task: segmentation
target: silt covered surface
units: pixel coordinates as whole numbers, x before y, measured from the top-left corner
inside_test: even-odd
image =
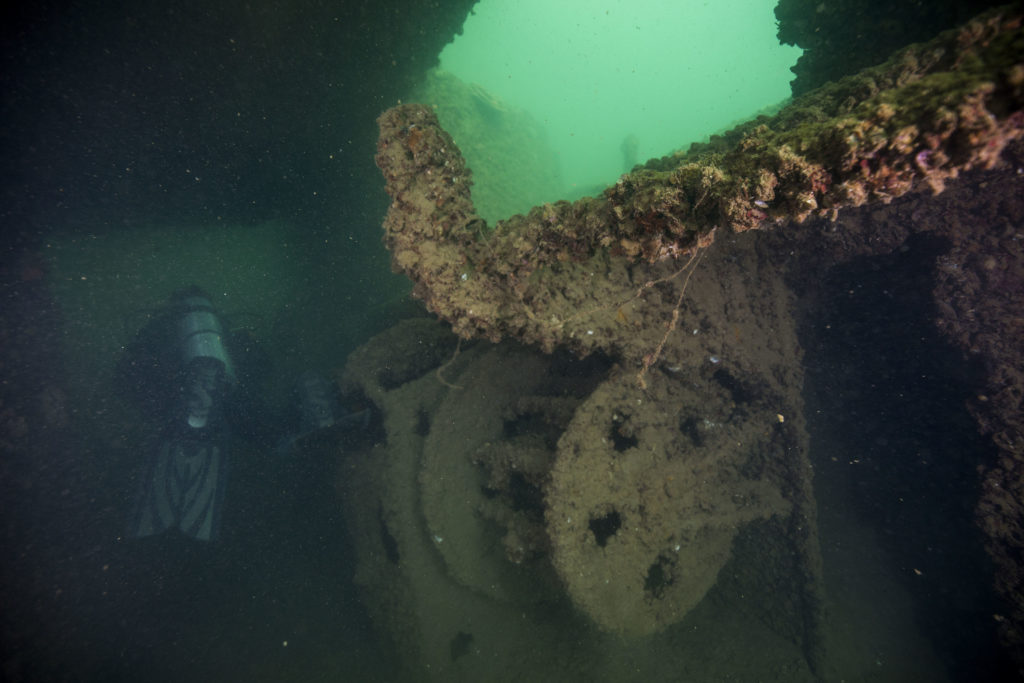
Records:
[[[542,205],[490,228],[473,210],[470,173],[454,144],[427,109],[407,104],[384,114],[378,157],[393,200],[384,233],[396,269],[411,276],[417,294],[462,337],[525,342],[529,348],[475,344],[463,349],[425,322],[413,336],[433,350],[428,358],[396,337],[376,340],[350,362],[344,380],[374,400],[385,415],[386,445],[354,466],[364,484],[351,507],[368,591],[391,594],[377,578],[387,574],[408,599],[378,601],[376,617],[409,649],[409,661],[443,677],[471,679],[480,664],[466,654],[486,652],[526,670],[587,672],[594,643],[559,641],[541,626],[560,622],[588,632],[611,653],[610,641],[647,649],[645,676],[658,670],[656,654],[694,645],[682,635],[723,602],[751,616],[749,637],[760,628],[787,643],[778,681],[830,676],[843,660],[830,654],[826,606],[803,396],[804,370],[798,328],[824,309],[814,279],[855,258],[877,258],[909,249],[916,235],[933,234],[942,246],[931,270],[937,328],[982,372],[966,373],[977,392],[969,409],[1002,454],[997,462],[979,461],[984,487],[976,511],[997,569],[993,583],[1006,601],[996,617],[1008,653],[1020,652],[1018,497],[1020,425],[1019,264],[1020,217],[1017,139],[1022,128],[1021,16],[1005,9],[897,54],[885,64],[811,93],[769,120],[759,120],[686,155],[657,161],[624,177],[600,197]],[[379,373],[407,353],[423,362],[400,380],[382,384]],[[501,649],[473,648],[488,628],[504,634]],[[473,599],[454,613],[438,601],[446,593]],[[545,637],[552,649],[522,655]],[[721,662],[702,672],[730,670]],[[368,524],[365,509],[380,510]]]

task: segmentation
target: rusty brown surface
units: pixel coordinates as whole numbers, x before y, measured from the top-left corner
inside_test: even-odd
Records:
[[[983,472],[984,488],[977,514],[1000,572],[995,583],[1009,605],[1002,619],[1005,642],[1020,651],[1024,608],[1020,600],[1024,472],[1021,448],[1019,222],[1014,208],[994,203],[987,221],[969,222],[971,185],[949,204],[933,200],[964,172],[994,168],[1024,129],[1024,34],[1018,8],[991,12],[928,43],[908,47],[884,64],[805,95],[771,119],[760,119],[684,154],[650,162],[594,198],[547,204],[489,227],[473,211],[470,170],[429,109],[405,104],[382,114],[377,158],[393,202],[384,226],[395,269],[411,277],[416,295],[463,338],[514,339],[547,351],[561,347],[581,356],[600,351],[616,366],[559,427],[563,431],[556,449],[504,442],[493,428],[495,442],[421,474],[428,526],[463,524],[447,506],[445,477],[471,463],[485,469],[498,501],[480,504],[479,513],[502,527],[501,561],[555,569],[574,604],[609,631],[650,634],[684,618],[715,577],[663,592],[678,605],[662,610],[651,575],[685,574],[686,560],[670,560],[677,546],[727,561],[719,526],[778,525],[798,562],[804,654],[816,670],[825,650],[820,639],[822,587],[813,495],[803,419],[801,351],[795,333],[793,294],[785,284],[796,267],[826,268],[859,255],[889,254],[915,232],[933,232],[952,242],[948,262],[965,268],[937,268],[935,297],[940,328],[966,353],[985,356],[989,371],[971,408],[982,430],[992,434],[1002,458]],[[672,481],[685,481],[713,447],[675,442],[679,430],[658,430],[662,421],[687,424],[687,409],[716,425],[708,392],[726,392],[724,414],[739,443],[764,441],[750,452],[781,452],[773,467],[758,469],[740,452],[722,450],[708,494],[715,510],[688,538],[675,521],[701,517],[700,501],[674,495]],[[544,491],[544,518],[509,512],[509,471],[522,466],[527,480]],[[444,549],[451,572],[466,586],[491,586],[489,571]],[[633,531],[600,547],[590,522],[643,520]],[[755,503],[749,510],[730,509],[729,492],[743,489]],[[704,387],[704,398],[670,399],[690,390],[690,381]],[[623,580],[606,589],[602,572]],[[777,431],[788,434],[785,445],[771,441]],[[451,409],[469,419],[472,406]],[[693,450],[682,463],[672,457]]]
[[[1024,65],[1020,53],[1022,15],[1019,9],[992,12],[925,44],[909,46],[884,64],[807,94],[772,118],[753,122],[686,154],[654,162],[621,178],[600,197],[544,205],[489,227],[475,215],[470,195],[471,175],[458,150],[429,109],[418,105],[397,106],[381,115],[377,160],[393,201],[385,223],[385,242],[393,256],[393,267],[413,279],[416,294],[462,336],[496,340],[509,336],[548,349],[564,344],[583,354],[596,350],[615,351],[639,363],[648,351],[631,347],[631,330],[602,326],[596,312],[617,312],[650,284],[630,279],[629,264],[685,258],[709,243],[717,229],[739,232],[825,215],[834,217],[841,208],[891,200],[917,187],[940,192],[947,181],[965,170],[991,167],[1007,143],[1024,131]]]

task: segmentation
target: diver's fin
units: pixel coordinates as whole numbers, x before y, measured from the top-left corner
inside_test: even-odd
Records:
[[[140,502],[129,533],[134,539],[149,536],[174,528],[195,539],[207,541],[215,539],[218,533],[228,465],[225,445],[221,441],[190,437],[164,438],[159,444],[143,486]]]

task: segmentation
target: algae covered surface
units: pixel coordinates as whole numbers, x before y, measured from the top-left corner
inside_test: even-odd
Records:
[[[549,387],[555,362],[516,352],[456,351],[438,378],[451,394],[438,411],[422,408],[421,519],[452,580],[470,590],[513,605],[569,603],[602,632],[629,638],[654,637],[689,623],[712,596],[746,596],[750,611],[798,650],[807,675],[827,678],[840,657],[830,660],[825,587],[804,402],[804,361],[798,328],[828,305],[817,299],[813,277],[858,257],[883,255],[905,247],[918,234],[933,233],[959,244],[972,227],[897,218],[909,203],[944,192],[952,183],[1012,164],[1024,126],[1023,15],[1014,8],[991,11],[960,27],[895,53],[887,62],[804,95],[772,117],[762,117],[705,144],[635,169],[596,197],[543,204],[491,226],[474,210],[471,171],[430,108],[408,103],[381,115],[377,159],[393,201],[383,228],[394,268],[412,279],[416,295],[463,339],[512,340],[546,352],[592,359],[574,393]],[[996,514],[985,496],[978,511],[990,526],[993,558],[1014,542],[1000,530],[1021,514],[1014,507]],[[986,392],[976,413],[984,430],[1012,434],[1016,404],[994,411]],[[941,286],[934,291],[939,329],[952,330],[966,317]],[[985,357],[993,368],[1012,368],[1014,331],[1003,329]],[[1014,266],[990,255],[980,266],[1010,284]],[[1009,285],[995,292],[1002,316],[1018,308]],[[994,481],[1017,477],[1007,463],[990,473]],[[1008,227],[995,243],[1016,241],[1020,227]],[[1008,644],[1019,620],[1001,617]],[[1000,369],[983,383],[999,387],[1006,375]],[[983,353],[963,337],[955,343],[969,353]],[[538,588],[520,590],[524,570]],[[350,364],[350,383],[366,383]],[[499,380],[502,366],[523,369]],[[1014,590],[996,581],[1012,604]]]
[[[5,517],[3,672],[12,680],[812,681],[1005,680],[1024,677],[1024,403],[1024,246],[1024,40],[1020,4],[955,21],[943,1],[943,34],[914,25],[920,41],[854,73],[812,48],[797,70],[796,100],[689,149],[635,165],[645,131],[600,140],[601,151],[627,173],[603,187],[561,191],[558,164],[534,118],[483,89],[430,69],[473,3],[296,3],[217,3],[198,12],[131,6],[113,14],[79,5],[43,22],[9,24],[10,102],[12,166],[2,188],[8,200],[0,314],[0,468]],[[192,284],[207,290],[226,328],[244,342],[252,422],[265,431],[234,434],[222,544],[199,546],[182,537],[127,540],[124,529],[148,443],[161,431],[118,384],[114,368],[173,291]],[[911,1],[865,15],[857,5],[781,1],[779,35],[803,45],[857,38],[860,25],[926,10]],[[311,368],[336,381],[339,404],[362,415],[354,429],[281,441],[298,378]],[[886,22],[874,47],[902,32]]]
[[[548,349],[563,345],[584,353],[600,349],[641,361],[650,349],[633,345],[634,333],[621,334],[601,323],[642,291],[652,280],[630,279],[626,264],[684,258],[709,243],[717,229],[738,232],[821,216],[835,217],[840,208],[889,201],[922,184],[936,192],[962,171],[993,166],[1007,143],[1021,135],[1024,72],[1019,65],[1020,13],[996,11],[926,43],[905,48],[883,64],[802,97],[768,120],[758,120],[685,155],[663,159],[624,176],[600,197],[543,205],[490,227],[476,214],[471,199],[472,176],[456,145],[427,107],[401,104],[382,115],[377,158],[393,201],[385,225],[385,243],[392,252],[393,268],[410,276],[417,295],[461,335],[498,339],[508,336]]]

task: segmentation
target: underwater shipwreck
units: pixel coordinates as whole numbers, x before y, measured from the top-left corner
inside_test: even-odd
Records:
[[[471,171],[429,107],[405,103],[382,114],[377,159],[392,201],[383,229],[395,269],[412,279],[415,294],[440,321],[414,318],[380,335],[351,356],[340,380],[347,391],[363,394],[382,415],[382,438],[373,446],[346,456],[341,485],[370,614],[418,674],[441,680],[474,680],[502,665],[525,680],[532,670],[552,679],[622,680],[625,650],[653,659],[669,651],[664,676],[682,676],[679,631],[712,599],[778,639],[777,676],[810,681],[829,675],[827,612],[805,405],[800,324],[831,306],[817,286],[831,270],[855,260],[898,254],[925,238],[935,245],[930,284],[936,330],[976,369],[968,410],[998,456],[980,464],[981,492],[972,516],[983,532],[1003,610],[996,614],[1002,645],[1024,663],[1024,496],[1024,14],[1019,7],[989,12],[952,31],[899,51],[884,63],[802,94],[775,116],[759,118],[684,152],[638,166],[597,197],[550,203],[490,226],[473,211]],[[715,635],[690,636],[694,652]]]

